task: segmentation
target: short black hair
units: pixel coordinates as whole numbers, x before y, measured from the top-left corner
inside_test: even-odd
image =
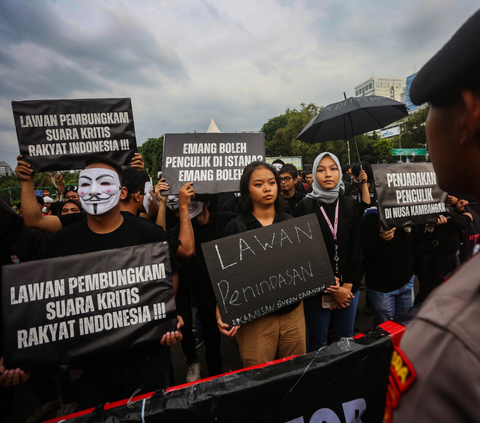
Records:
[[[149,177],[147,173],[134,168],[125,168],[122,173],[122,186],[126,187],[128,192],[126,198],[120,201],[125,203],[129,202],[132,194],[139,191],[143,193],[144,191],[145,182],[149,181]]]
[[[115,161],[105,156],[97,155],[93,155],[95,156],[90,156],[85,162],[85,168],[93,164],[99,163],[104,164],[110,166],[115,170],[119,177],[120,182],[122,182],[122,169],[120,165]]]
[[[253,209],[253,205],[250,198],[249,187],[250,178],[253,172],[258,169],[264,168],[270,170],[274,176],[278,188],[277,197],[274,204],[276,210],[283,211],[286,205],[286,202],[280,194],[280,180],[279,175],[273,166],[267,163],[259,161],[251,163],[245,167],[240,182],[240,196],[238,208],[241,214],[245,214],[251,212]]]
[[[360,158],[361,162],[368,162],[373,165],[374,164],[376,164],[376,161],[374,157],[370,155],[365,155]]]
[[[285,173],[289,173],[292,177],[294,179],[298,178],[298,172],[296,167],[292,164],[286,164],[279,170],[278,174],[280,175]]]
[[[62,204],[61,210],[62,209],[64,208],[62,207],[69,203],[73,203],[74,204],[78,207],[81,212],[83,211],[83,209],[81,205],[80,201],[79,201],[75,199],[66,199]]]
[[[374,175],[372,167],[370,163],[366,161],[361,163],[356,163],[351,166],[352,172],[352,174],[356,177],[358,177],[362,169],[360,168],[363,167],[363,170],[366,172],[367,176],[367,182],[373,183],[374,179]]]
[[[348,164],[344,164],[343,166],[342,164],[342,173],[344,174],[350,169],[351,169],[352,166]]]
[[[36,196],[37,202],[38,203],[43,206],[45,204],[44,201],[43,197],[39,196]]]

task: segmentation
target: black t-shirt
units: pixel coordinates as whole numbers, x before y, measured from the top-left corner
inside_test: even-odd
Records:
[[[373,209],[372,211],[364,215],[361,222],[361,237],[363,246],[363,250],[365,270],[365,279],[366,283],[369,288],[379,292],[386,293],[399,289],[408,283],[413,275],[412,264],[412,244],[416,228],[411,226],[396,229],[393,239],[386,241],[380,238],[380,225],[378,215]]]
[[[247,230],[251,230],[256,229],[264,227],[255,217],[252,213],[248,213],[243,215],[245,222],[247,226]],[[239,233],[238,223],[236,219],[233,219],[226,227],[223,235],[226,236],[237,234]],[[274,220],[272,224],[279,223],[288,220],[293,218],[289,213],[277,212],[275,216]],[[300,303],[296,303],[285,307],[272,313],[278,315],[284,315],[289,313],[297,308]]]
[[[295,190],[294,195],[288,198],[281,196],[288,202],[288,206],[285,211],[287,213],[291,215],[291,216],[295,216],[295,208],[299,201],[300,202],[306,195],[307,194]]]
[[[120,227],[110,233],[100,234],[95,233],[89,228],[87,219],[81,217],[76,223],[72,223],[51,235],[47,244],[47,257],[49,258],[88,253],[105,250],[157,242],[167,241],[167,237],[162,228],[145,219],[137,217],[128,212],[121,212],[124,220]],[[112,355],[95,357],[96,358],[75,364],[79,366],[102,366],[115,367],[126,361],[131,363],[135,360],[140,360],[166,346],[160,346],[159,340],[154,340],[150,344],[126,351],[118,352]],[[178,269],[178,265],[172,253],[170,253],[170,257],[173,275]]]

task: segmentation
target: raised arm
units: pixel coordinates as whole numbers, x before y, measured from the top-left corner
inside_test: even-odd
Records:
[[[30,164],[23,160],[23,156],[21,155],[17,157],[18,162],[15,171],[21,182],[22,187],[21,194],[22,214],[26,225],[50,234],[53,233],[62,228],[61,220],[56,216],[52,215],[44,216],[39,208],[35,194],[33,178],[34,174]]]
[[[195,242],[194,233],[189,213],[189,206],[190,208],[192,197],[194,199],[195,193],[192,187],[193,183],[187,183],[179,190],[179,211],[180,229],[178,238],[181,243],[177,251],[177,256],[183,258],[188,258],[195,255]]]

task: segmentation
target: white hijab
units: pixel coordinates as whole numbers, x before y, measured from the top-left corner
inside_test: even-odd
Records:
[[[342,178],[342,172],[338,158],[333,154],[329,152],[325,152],[318,155],[315,160],[312,170],[313,175],[315,175],[313,179],[313,191],[305,196],[314,200],[329,204],[334,202],[339,196],[340,190],[344,191],[345,187]],[[338,168],[339,172],[339,179],[337,185],[333,188],[328,190],[321,187],[316,177],[317,167],[321,161],[325,156],[329,156],[336,164]]]

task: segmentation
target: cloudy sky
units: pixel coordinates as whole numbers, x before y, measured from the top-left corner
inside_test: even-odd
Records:
[[[354,94],[354,87],[372,76],[403,78],[417,71],[453,34],[456,30],[479,6],[476,0],[419,0],[415,1],[355,0],[247,0],[239,1],[173,0],[67,0],[45,1],[0,0],[0,159],[15,167],[18,148],[10,101],[41,99],[131,97],[138,145],[148,138],[174,132],[205,132],[212,117],[222,132],[250,131],[259,130],[266,121],[303,102],[325,105]]]

